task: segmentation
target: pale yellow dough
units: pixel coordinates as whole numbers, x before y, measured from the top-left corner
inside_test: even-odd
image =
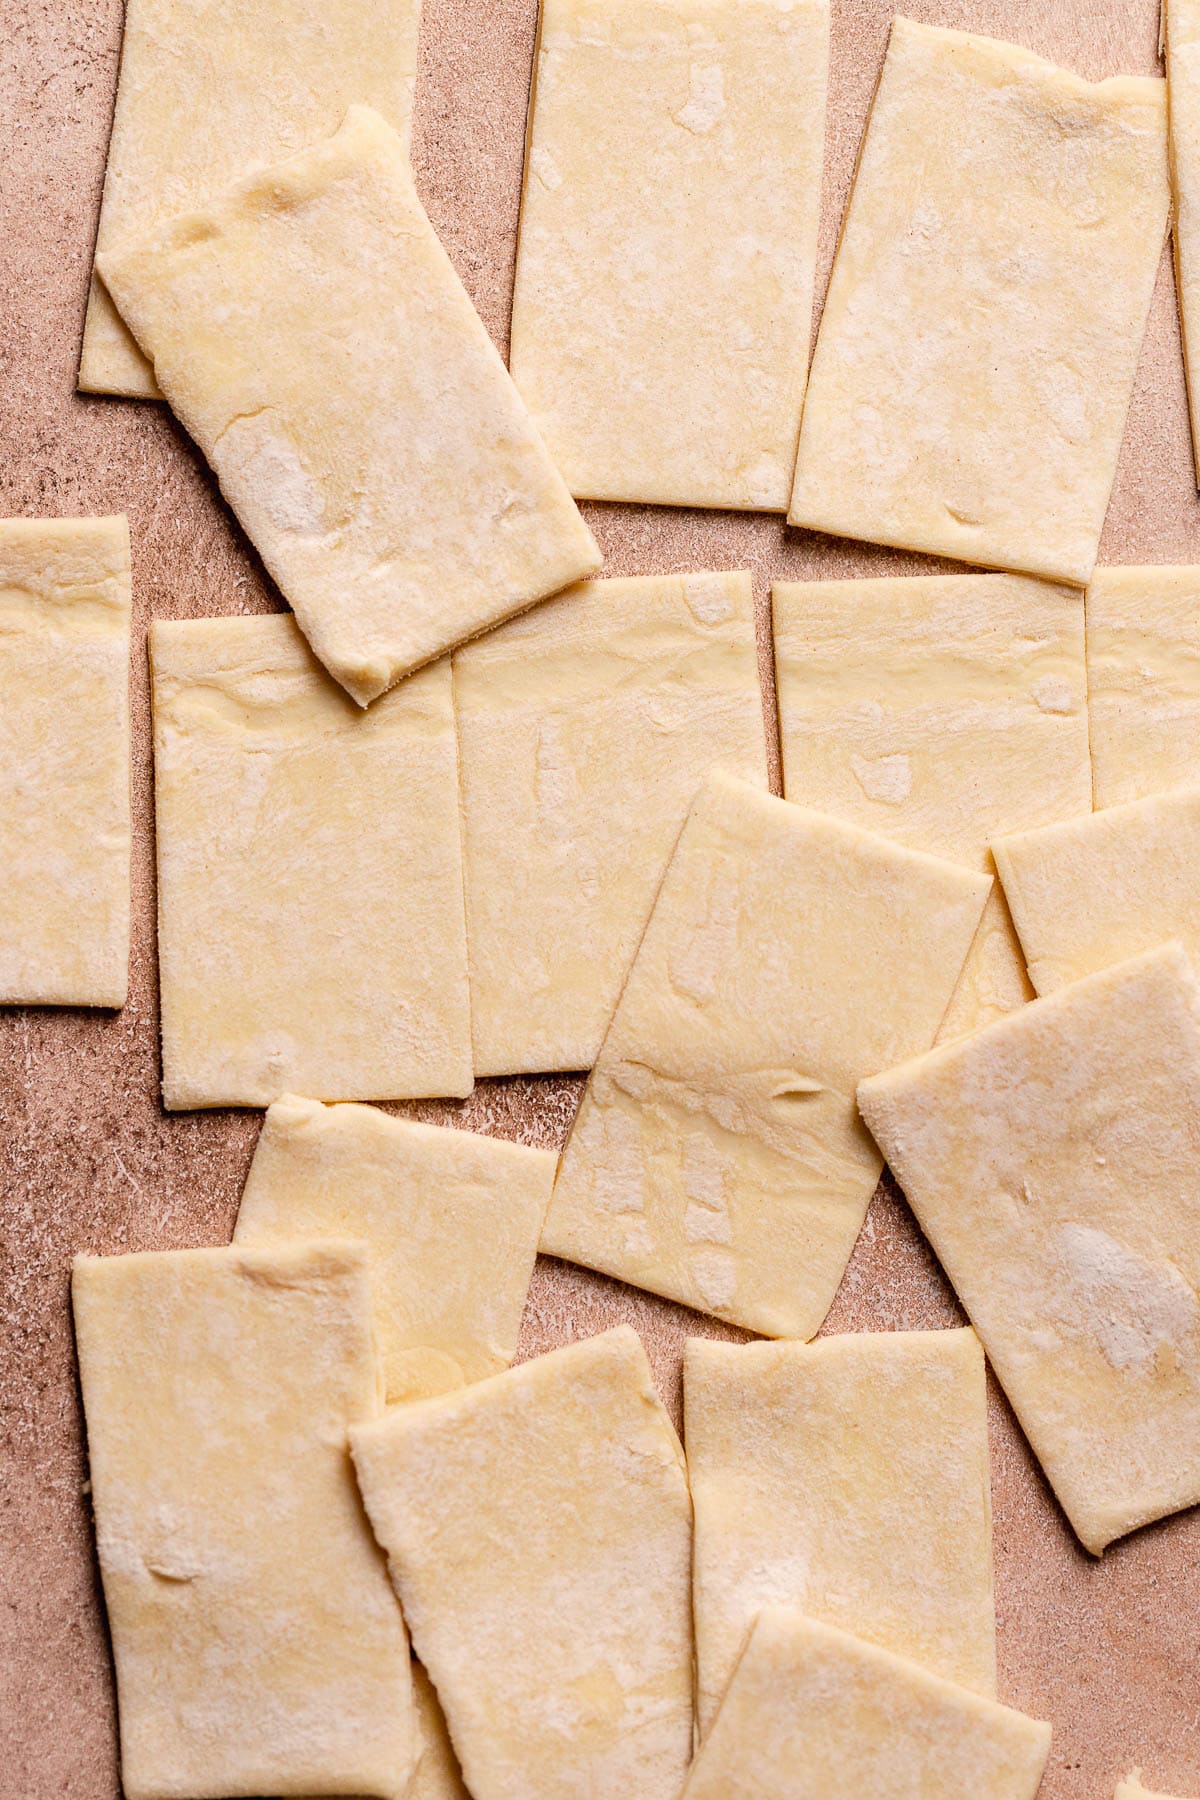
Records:
[[[932,1042],[973,938],[991,883],[985,876],[893,844],[848,824],[781,801],[719,771],[711,775],[683,830],[564,1152],[541,1248],[767,1335],[811,1337],[820,1326],[844,1272],[882,1166],[854,1106],[857,1080]]]
[[[757,1614],[767,1605],[784,1605],[857,1634],[985,1695],[995,1696],[995,1637],[984,1360],[973,1330],[838,1335],[808,1345],[791,1342],[733,1346],[695,1338],[687,1343],[684,1366],[685,1440],[695,1519],[693,1582],[700,1731],[708,1730]]]
[[[420,1743],[420,1760],[404,1800],[472,1800],[462,1781],[460,1769],[451,1744],[445,1720],[433,1686],[422,1665],[413,1662],[413,1684]]]
[[[265,1250],[234,1248],[75,1259],[72,1288],[100,1562],[117,1674],[123,1790],[127,1800],[220,1800],[233,1795],[354,1795],[400,1800],[416,1754],[409,1653],[403,1620],[361,1510],[347,1448],[347,1428],[380,1410],[365,1257],[361,1245],[332,1243]]]
[[[471,1091],[470,1030],[451,674],[447,659],[409,680],[364,715],[319,668],[290,615],[155,621],[150,634],[153,682],[164,1101],[169,1108],[267,1104],[289,1091],[331,1100],[465,1095]]]
[[[768,1608],[760,1616],[711,1733],[694,1764],[681,1800],[830,1800],[834,1796],[870,1800],[1034,1800],[1049,1752],[1050,1727],[931,1674],[915,1663],[785,1609]]]
[[[1200,1105],[1200,990],[1182,948],[1170,944],[1073,984],[978,1033],[863,1083],[858,1092],[862,1111],[976,1328],[1028,1439],[1081,1542],[1096,1555],[1116,1537],[1200,1500],[1200,1236],[1195,1201],[1200,1179],[1200,1148],[1193,1125]]]
[[[785,797],[823,809],[911,846],[992,872],[989,838],[1081,812],[1091,806],[1083,599],[1071,590],[1016,576],[965,573],[951,576],[776,584],[773,591],[774,636]],[[943,1028],[943,1037],[975,1028],[1028,1001],[1032,990],[999,887],[991,895]]]
[[[1165,83],[1123,75],[1093,86],[1016,45],[896,19],[840,242],[811,371],[789,518],[793,524],[1083,585],[1091,575],[1111,489],[1169,214]]]
[[[1139,1772],[1135,1771],[1118,1783],[1113,1800],[1180,1800],[1180,1797],[1151,1791],[1142,1786]]]
[[[749,573],[737,571],[584,583],[454,654],[454,684],[460,750],[475,1072],[482,1076],[590,1067],[594,1063],[687,809],[713,763],[766,787],[766,750]]]
[[[98,266],[126,321],[151,357],[164,394],[213,467],[230,505],[293,609],[317,657],[364,706],[408,671],[600,566],[600,555],[418,201],[402,140],[376,112],[354,106],[336,135],[232,187],[206,208],[159,225],[136,244],[99,257]]]
[[[388,118],[407,141],[417,61],[417,0],[390,0],[381,8],[365,0],[329,0],[318,8],[299,0],[126,0],[120,76],[96,246],[101,256],[140,236],[166,218],[204,203],[251,166],[273,162],[338,127],[350,103],[367,102]],[[83,390],[149,397],[159,394],[152,370],[123,324],[101,282],[92,277],[78,383]]]
[[[297,1239],[354,1238],[366,1241],[371,1268],[375,1329],[389,1402],[423,1397],[499,1372],[511,1363],[557,1161],[553,1153],[466,1131],[424,1124],[359,1105],[324,1106],[289,1094],[268,1109],[242,1197],[233,1241],[251,1245],[271,1245]]]
[[[1094,805],[1104,809],[1158,791],[1198,781],[1197,744],[1200,740],[1200,567],[1110,567],[1096,571],[1085,600]]]
[[[130,927],[130,548],[127,521],[119,517],[0,519],[0,1003],[123,1006],[127,995]]]
[[[1174,204],[1173,232],[1178,295],[1194,443],[1197,447],[1197,468],[1200,472],[1200,0],[1163,0],[1163,19],[1169,101],[1171,167]]]
[[[688,1587],[691,1511],[681,1449],[652,1385],[644,1353],[633,1330],[625,1326],[554,1352],[457,1393],[398,1408],[352,1434],[352,1449],[366,1508],[389,1563],[417,1649],[435,1684],[468,1788],[476,1800],[561,1800],[567,1794],[676,1800],[692,1749],[691,1629]]]
[[[594,498],[784,512],[788,502],[808,362],[822,172],[829,33],[828,0],[542,0],[515,283],[510,364],[516,381],[573,493]]]

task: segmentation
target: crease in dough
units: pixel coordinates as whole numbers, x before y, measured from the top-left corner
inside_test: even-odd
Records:
[[[1162,0],[1162,33],[1168,85],[1170,161],[1174,208],[1173,237],[1176,280],[1196,470],[1200,480],[1200,5],[1197,0]]]
[[[1086,594],[1086,632],[1094,806],[1100,809],[1197,781],[1196,746],[1200,736],[1200,567],[1128,566],[1097,569]]]
[[[419,1662],[414,1661],[412,1670],[415,1702],[421,1749],[419,1762],[403,1800],[471,1800],[462,1777],[436,1693],[426,1671]]]

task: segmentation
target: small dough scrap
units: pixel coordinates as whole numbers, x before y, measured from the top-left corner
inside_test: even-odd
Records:
[[[700,1732],[708,1731],[758,1612],[767,1606],[784,1605],[854,1633],[982,1694],[995,1697],[996,1664],[984,1358],[974,1331],[966,1329],[838,1335],[808,1345],[791,1342],[737,1346],[689,1339],[684,1362],[685,1440],[695,1515],[693,1578]]]
[[[1166,91],[1162,80],[1120,76],[1093,85],[1016,45],[896,18],[865,139],[814,353],[789,518],[796,525],[1083,585],[1090,579],[1106,513],[1168,222]]]
[[[1172,939],[1178,940],[1200,968],[1200,787],[1157,795],[996,841],[992,849],[1036,992],[1043,994]]]
[[[448,658],[413,677],[364,714],[327,678],[290,615],[155,621],[150,632],[154,721],[164,1102],[168,1108],[266,1105],[289,1091],[329,1100],[466,1096],[473,1086],[452,682]]]
[[[988,840],[1002,833],[1040,826],[1091,806],[1083,600],[1077,592],[1015,575],[963,573],[951,576],[776,584],[772,592],[785,798],[821,808],[910,846],[992,872]],[[957,1036],[1025,1003],[1033,995],[1001,890],[995,887],[940,1035]]]
[[[1150,1791],[1143,1786],[1140,1777],[1140,1771],[1136,1770],[1118,1784],[1113,1800],[1180,1800],[1180,1797]]]
[[[307,0],[270,0],[270,4],[230,5],[224,0],[126,0],[120,74],[96,246],[101,255],[143,235],[164,219],[207,202],[248,167],[273,162],[336,128],[352,102],[372,104],[408,139],[417,62],[418,0],[391,0],[379,9],[355,0],[330,0],[316,8]],[[85,391],[158,398],[153,371],[123,324],[100,279],[92,276],[78,384]]]
[[[1082,1544],[1094,1554],[1129,1531],[1200,1501],[1200,1232],[1195,1201],[1200,1182],[1200,989],[1184,951],[1173,943],[1092,975],[980,1031],[861,1084],[859,1105],[983,1343],[1029,1442]]]
[[[512,315],[511,372],[573,493],[598,499],[785,512],[787,508],[809,357],[822,175],[829,38],[827,0],[542,0]]]
[[[375,1328],[389,1402],[420,1398],[502,1371],[514,1357],[524,1304],[557,1162],[554,1153],[463,1130],[429,1125],[359,1105],[327,1106],[288,1094],[269,1107],[246,1181],[233,1241],[262,1247],[297,1239],[350,1238],[366,1240],[371,1267]]]
[[[681,1800],[829,1800],[834,1795],[874,1800],[1035,1800],[1049,1751],[1051,1727],[931,1674],[913,1662],[789,1610],[771,1607],[761,1613],[712,1730],[694,1765]]]
[[[991,879],[778,799],[716,770],[695,804],[681,835],[564,1152],[542,1239],[542,1249],[768,1336],[812,1337],[824,1320],[858,1235],[883,1163],[857,1115],[853,1093],[864,1072],[890,1066],[900,1045],[925,1048],[932,1043],[978,924]]]
[[[248,176],[207,207],[162,224],[137,242],[98,257],[100,273],[143,349],[151,355],[162,391],[215,470],[226,498],[294,612],[318,659],[363,706],[411,670],[599,567],[601,557],[417,198],[403,142],[376,112],[354,105],[338,133],[272,168]]]
[[[213,1800],[232,1795],[348,1795],[400,1800],[416,1756],[409,1650],[403,1619],[361,1510],[347,1447],[347,1428],[380,1410],[364,1247],[344,1242],[263,1250],[238,1247],[75,1259],[72,1289],[101,1571],[117,1674],[123,1791],[128,1800]]]
[[[352,1448],[367,1513],[387,1556],[417,1651],[436,1686],[468,1789],[479,1800],[560,1800],[567,1794],[677,1800],[692,1749],[692,1641],[689,1596],[691,1510],[681,1448],[653,1387],[642,1345],[630,1327],[619,1327],[452,1394],[395,1409],[352,1434]]]
[[[462,1781],[461,1772],[451,1744],[445,1720],[433,1686],[421,1663],[414,1662],[412,1671],[414,1695],[421,1748],[417,1770],[405,1795],[405,1800],[472,1800]]]
[[[131,588],[129,528],[123,516],[92,518],[15,518],[0,521],[0,1003],[123,1007],[127,996],[130,935],[130,733],[129,700]]]
[[[704,573],[584,583],[454,654],[454,683],[460,750],[475,1072],[479,1076],[590,1068],[594,1062],[693,796],[713,764],[767,787],[766,747],[749,573]]]
[[[1200,0],[1163,0],[1163,32],[1169,90],[1170,156],[1174,204],[1174,249],[1180,316],[1197,473],[1200,477]]]
[[[1097,570],[1086,595],[1086,629],[1094,806],[1100,809],[1197,781],[1197,746],[1200,741],[1200,567],[1109,567]]]

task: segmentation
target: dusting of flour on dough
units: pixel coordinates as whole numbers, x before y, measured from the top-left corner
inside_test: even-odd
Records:
[[[1070,714],[1075,710],[1071,687],[1066,678],[1058,676],[1043,676],[1033,683],[1031,693],[1040,710],[1047,713]]]
[[[228,476],[244,496],[248,491],[278,532],[308,535],[324,530],[323,506],[320,493],[291,442],[272,423],[270,408],[232,420],[213,445],[209,456],[223,487]]]
[[[698,135],[710,131],[725,112],[723,73],[721,65],[703,65],[692,63],[689,73],[690,92],[688,101],[675,117],[678,124]]]
[[[530,151],[529,161],[531,170],[546,189],[552,191],[558,189],[562,184],[562,176],[551,153],[543,147],[535,147]]]
[[[733,608],[725,578],[718,574],[696,574],[683,577],[683,592],[685,601],[696,622],[705,625],[714,625],[732,618]]]
[[[1064,1317],[1063,1326],[1079,1330],[1095,1341],[1110,1364],[1120,1370],[1150,1371],[1162,1344],[1178,1346],[1200,1327],[1200,1307],[1193,1291],[1170,1262],[1146,1260],[1098,1228],[1068,1222],[1056,1234],[1060,1263],[1070,1282],[1074,1316]]]
[[[867,758],[852,754],[850,761],[852,770],[861,788],[868,798],[885,804],[898,805],[908,798],[912,785],[911,765],[907,755],[896,754],[879,758]]]

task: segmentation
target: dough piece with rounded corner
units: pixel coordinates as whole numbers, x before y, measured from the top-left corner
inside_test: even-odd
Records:
[[[1100,809],[1197,781],[1197,744],[1200,740],[1200,567],[1107,567],[1096,572],[1086,594],[1086,636],[1094,806]]]
[[[933,1041],[975,933],[991,883],[987,876],[894,844],[845,822],[789,804],[716,770],[702,790],[683,829],[563,1155],[542,1238],[542,1249],[769,1336],[811,1337],[826,1315],[857,1238],[883,1163],[857,1115],[853,1091],[865,1071],[888,1067],[900,1045],[927,1047]]]
[[[1129,1531],[1200,1501],[1200,1231],[1195,1203],[1200,1181],[1200,989],[1184,951],[1175,943],[1116,965],[1041,999],[979,1032],[862,1083],[859,1106],[972,1321],[1038,1460],[1081,1542],[1094,1554]]]
[[[435,1126],[354,1104],[330,1107],[289,1094],[268,1108],[243,1193],[233,1241],[260,1247],[299,1239],[354,1238],[366,1241],[371,1269],[375,1329],[389,1402],[421,1398],[500,1372],[511,1363],[557,1161],[553,1153],[465,1130]]]

